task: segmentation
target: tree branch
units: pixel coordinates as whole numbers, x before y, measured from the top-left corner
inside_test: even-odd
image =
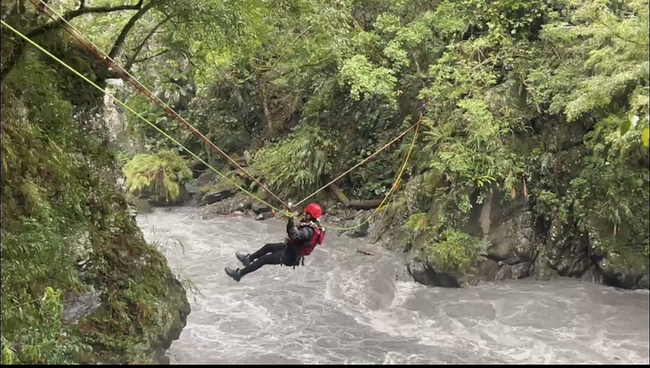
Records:
[[[136,60],[132,61],[132,63],[131,64],[143,62],[157,57],[173,51],[172,49],[167,49],[152,56]]]
[[[116,40],[108,55],[109,59],[114,59],[118,56],[120,52],[124,42],[128,34],[131,30],[137,21],[149,10],[153,7],[153,2],[149,2],[145,7],[140,8],[140,10],[130,18],[126,25],[123,28],[120,34]]]
[[[107,13],[125,10],[137,10],[142,8],[143,0],[138,0],[138,3],[134,5],[127,5],[111,7],[95,7],[85,8],[85,1],[81,1],[81,6],[77,9],[66,13],[61,17],[64,19],[58,19],[35,28],[30,31],[25,35],[29,38],[33,38],[46,32],[60,27],[64,24],[64,20],[69,21],[84,14],[95,13]],[[15,66],[22,55],[25,47],[25,41],[21,39],[16,41],[16,45],[13,50],[12,54],[7,62],[3,64],[0,73],[0,81],[4,80],[6,76]],[[37,7],[40,11],[44,11],[43,6],[39,3]],[[43,0],[43,4],[48,2]]]
[[[67,21],[69,21],[84,14],[95,13],[107,13],[126,10],[138,10],[142,8],[142,4],[144,0],[138,0],[138,3],[134,5],[127,5],[112,7],[103,6],[101,7],[92,7],[86,8],[84,4],[77,9],[66,13],[61,17]],[[65,21],[61,19],[57,19],[57,20],[43,25],[34,29],[27,34],[27,37],[31,38],[53,29],[60,27]]]
[[[134,53],[129,59],[127,56],[127,62],[124,69],[129,72],[138,55],[142,49],[148,41],[162,25],[166,23],[172,17],[167,16],[164,20],[158,23],[147,35],[138,46],[134,49]]]
[[[609,26],[603,22],[599,19],[596,19],[596,21],[605,27],[616,37],[624,41],[629,42],[642,47],[648,47],[648,45],[644,45],[632,40],[624,38],[617,33]]]

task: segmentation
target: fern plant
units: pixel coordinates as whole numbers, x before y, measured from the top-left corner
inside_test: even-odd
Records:
[[[160,198],[164,198],[168,201],[173,201],[178,199],[180,195],[180,186],[192,178],[192,173],[183,159],[177,152],[166,150],[162,150],[155,154],[139,154],[135,156],[124,166],[123,171],[126,177],[126,185],[129,192],[136,195],[146,192],[152,195]]]
[[[332,146],[332,142],[326,138],[327,134],[317,127],[303,127],[297,133],[286,141],[263,149],[256,153],[254,167],[256,171],[266,178],[271,189],[282,196],[304,195],[318,187],[321,183],[321,176],[331,170],[331,165],[328,159],[328,153]]]
[[[446,230],[440,234],[437,241],[431,242],[426,245],[424,249],[425,254],[433,259],[436,265],[438,265],[442,271],[447,272],[461,271],[465,272],[469,271],[470,267],[479,257],[481,247],[479,239],[471,236],[461,231],[453,230]]]

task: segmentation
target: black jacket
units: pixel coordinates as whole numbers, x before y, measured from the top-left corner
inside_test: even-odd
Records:
[[[297,243],[298,243],[298,247],[302,247],[305,244],[309,242],[312,238],[314,234],[314,230],[310,227],[305,226],[305,227],[298,228],[294,225],[294,221],[293,217],[290,217],[287,226],[287,233],[289,238]]]

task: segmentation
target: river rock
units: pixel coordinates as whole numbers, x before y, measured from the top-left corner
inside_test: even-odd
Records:
[[[256,216],[256,220],[265,220],[274,217],[274,214],[271,212],[263,212],[265,213],[260,213],[260,214]]]
[[[498,272],[495,278],[498,281],[509,279],[519,279],[523,278],[528,277],[532,262],[524,262],[522,263],[518,263],[513,265],[502,263],[501,267]]]
[[[407,263],[407,267],[409,272],[417,282],[425,285],[455,288],[460,287],[460,285],[456,277],[446,273],[436,272],[429,261],[423,259],[418,256],[410,255]]]
[[[413,255],[413,253],[409,253],[407,261],[407,268],[411,276],[418,282],[422,284],[430,286],[434,286],[435,272],[430,266],[427,262]]]
[[[251,210],[257,215],[258,215],[269,212],[272,210],[268,205],[260,203],[253,203],[251,206]]]
[[[201,218],[210,218],[215,216],[232,214],[236,211],[245,211],[251,208],[253,202],[247,194],[241,192],[230,198],[208,205],[201,207],[198,213]]]
[[[535,258],[539,241],[536,237],[534,223],[534,217],[532,211],[526,211],[517,214],[511,218],[505,221],[488,234],[487,240],[490,244],[487,250],[488,257],[501,261],[508,260],[507,264],[513,264],[521,262],[532,262]]]
[[[532,262],[528,261],[528,262],[517,263],[517,264],[511,266],[511,274],[512,278],[519,279],[524,278],[529,276],[529,272],[531,268]]]
[[[453,288],[463,287],[470,285],[477,285],[483,282],[496,280],[499,271],[499,267],[495,261],[487,258],[481,257],[465,272],[461,271],[442,271],[431,258],[424,259],[420,253],[415,251],[410,251],[407,257],[407,268],[412,277],[418,282],[430,286],[435,286]]]
[[[202,196],[199,202],[199,205],[207,205],[215,203],[234,196],[237,193],[233,190],[229,189],[225,189],[223,190],[209,192]]]
[[[625,260],[613,259],[609,259],[613,256],[609,256],[598,261],[597,266],[600,275],[602,275],[602,282],[612,286],[628,289],[637,289],[641,288],[648,289],[649,272],[647,264],[638,262],[630,262]]]
[[[353,220],[344,222],[344,228],[354,227],[353,229],[347,230],[340,230],[338,234],[344,234],[349,237],[354,238],[359,238],[367,236],[370,224],[371,221],[366,221],[372,213],[371,211],[363,211],[356,215]]]

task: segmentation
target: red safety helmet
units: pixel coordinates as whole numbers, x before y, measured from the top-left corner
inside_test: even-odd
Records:
[[[314,218],[319,219],[322,214],[322,207],[315,203],[310,203],[310,204],[306,206],[304,212],[310,215]]]

